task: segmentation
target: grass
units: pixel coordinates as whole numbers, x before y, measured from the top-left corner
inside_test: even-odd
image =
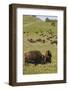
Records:
[[[41,73],[39,74],[43,73],[41,74],[48,73],[56,73],[56,67],[55,66],[57,65],[53,64],[49,64],[43,65],[39,64],[35,66],[36,65],[30,64],[29,65],[25,65],[27,66],[23,69],[25,69],[24,72],[26,74],[37,74]]]
[[[26,32],[24,34],[24,53],[30,51],[35,50],[39,50],[41,53],[45,55],[46,50],[50,50],[52,54],[52,63],[48,64],[42,64],[44,65],[40,64],[36,65],[36,66],[33,64],[27,63],[29,64],[24,64],[23,67],[23,74],[27,74],[25,75],[30,74],[36,74],[51,73],[56,73],[57,71],[57,45],[55,44],[51,44],[51,40],[52,41],[56,40],[56,38],[52,36],[56,35],[57,37],[57,21],[53,22],[56,24],[53,26],[51,21],[49,22],[45,22],[35,17],[27,15],[25,15],[23,16],[24,22],[24,31],[22,32]],[[44,38],[45,42],[46,43],[38,42],[34,43],[30,43],[27,39],[33,39],[34,40],[39,39],[39,38],[43,40]],[[42,33],[47,36],[44,37],[39,35]],[[51,39],[47,40],[47,37],[53,37]],[[51,34],[48,33],[51,32]],[[36,33],[37,32],[39,33]]]

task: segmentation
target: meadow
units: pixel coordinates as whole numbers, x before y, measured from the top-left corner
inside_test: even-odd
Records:
[[[52,61],[51,63],[43,64],[44,65],[40,64],[36,65],[36,66],[33,64],[27,63],[29,64],[25,64],[25,59],[22,61],[24,62],[23,69],[23,74],[26,75],[33,74],[37,74],[52,73],[57,73],[57,20],[51,20],[43,21],[38,18],[35,16],[28,15],[24,15],[23,18],[23,28],[24,26],[23,31],[24,38],[23,36],[24,40],[24,48],[23,46],[24,50],[24,53],[27,52],[34,50],[38,50],[39,51],[44,55],[45,55],[46,50],[50,50],[52,54]],[[41,41],[38,41],[39,40]]]

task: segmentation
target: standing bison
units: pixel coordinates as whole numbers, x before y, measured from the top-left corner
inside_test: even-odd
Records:
[[[51,63],[51,58],[52,56],[50,51],[48,50],[47,50],[45,55],[42,55],[40,51],[30,51],[25,53],[24,55],[25,63],[31,63],[36,65],[39,64]]]

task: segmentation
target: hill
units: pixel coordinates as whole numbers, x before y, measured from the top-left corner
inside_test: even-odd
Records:
[[[58,31],[56,31],[56,27],[55,27],[52,25],[50,25],[54,22],[52,20],[49,22],[45,22],[35,17],[27,15],[25,16],[26,15],[23,16],[24,20],[24,31],[27,32],[46,32],[44,33],[53,32],[54,34]],[[55,26],[56,24],[58,22],[55,22]]]

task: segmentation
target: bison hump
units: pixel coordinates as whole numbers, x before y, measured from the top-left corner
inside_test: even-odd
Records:
[[[25,56],[27,59],[38,60],[36,59],[41,59],[42,57],[42,55],[40,51],[30,51],[26,53],[25,52]]]
[[[41,52],[39,51],[30,51],[30,54],[33,56],[42,56]]]

